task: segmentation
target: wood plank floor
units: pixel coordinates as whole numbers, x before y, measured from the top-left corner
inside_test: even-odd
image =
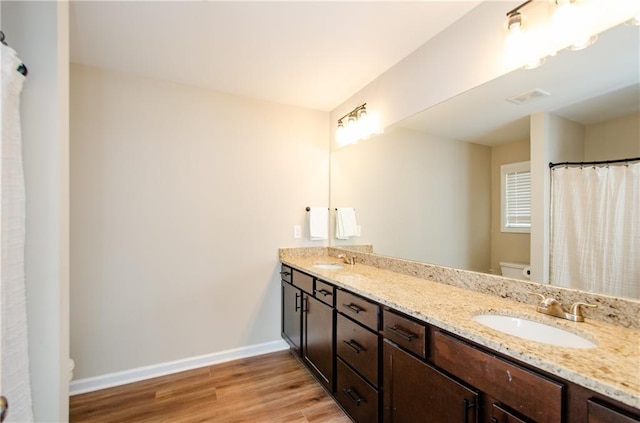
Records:
[[[351,421],[300,362],[288,350],[207,367],[71,397],[70,402],[70,423],[80,423],[133,422],[137,423],[200,422],[241,423],[347,423]]]

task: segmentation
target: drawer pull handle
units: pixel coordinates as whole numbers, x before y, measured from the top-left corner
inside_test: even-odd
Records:
[[[351,348],[358,354],[362,351],[364,351],[364,348],[360,346],[357,342],[353,340],[347,341],[348,340],[343,340],[343,344],[344,343]]]
[[[416,335],[412,333],[395,326],[394,327],[386,326],[385,328],[387,329],[396,335],[410,342],[414,337],[415,339]]]
[[[364,310],[356,305],[349,303],[351,304],[343,304],[344,307],[346,307],[357,314]]]
[[[301,299],[301,294],[296,293],[295,296],[295,309],[294,311],[296,312],[302,308],[302,303],[300,300],[300,307],[298,304],[298,300]]]
[[[472,408],[473,408],[477,405],[474,403],[470,403],[467,399],[463,399],[463,423],[468,423],[468,417],[469,409]]]
[[[280,272],[281,276],[282,276],[286,277],[291,275],[291,273],[287,271],[282,271]]]
[[[347,389],[343,389],[343,392],[357,405],[355,406],[359,406],[362,401],[363,403],[363,399],[359,397],[359,395],[351,388],[345,388]]]
[[[314,292],[322,294],[325,298],[327,296],[331,296],[332,294],[331,292],[325,289],[321,289]]]

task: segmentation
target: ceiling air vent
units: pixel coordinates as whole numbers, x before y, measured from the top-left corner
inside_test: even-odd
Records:
[[[550,96],[550,94],[540,89],[536,89],[529,92],[519,95],[508,98],[506,100],[514,104],[519,105],[527,104],[537,99],[544,97]]]

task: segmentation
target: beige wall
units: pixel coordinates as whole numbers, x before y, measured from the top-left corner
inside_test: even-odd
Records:
[[[333,241],[335,245],[359,243],[372,243],[376,253],[431,263],[487,272],[490,259],[489,237],[490,213],[490,149],[484,146],[439,138],[408,129],[394,128],[384,134],[332,152],[331,173],[331,203],[336,206],[352,206],[356,208],[358,222],[362,227],[362,236],[345,242]]]
[[[71,65],[71,353],[76,362],[75,380],[138,367],[280,340],[279,247],[322,244],[292,239],[292,225],[305,223],[305,206],[328,204],[329,136],[328,114],[217,93],[198,88]]]
[[[585,126],[585,144],[584,161],[611,160],[625,158],[640,157],[640,112],[598,124],[589,125]]]
[[[23,155],[26,190],[26,226],[25,269],[29,334],[29,350],[34,416],[37,422],[55,422],[66,421],[68,416],[69,322],[68,308],[69,288],[68,264],[69,255],[68,167],[69,163],[68,108],[68,65],[69,61],[68,40],[68,4],[52,2],[1,1],[0,8],[2,13],[1,26],[11,47],[16,50],[29,69],[29,74],[24,84],[21,100]]]
[[[494,274],[501,274],[499,262],[513,262],[530,263],[530,233],[501,232],[501,173],[500,169],[501,165],[526,161],[530,161],[530,145],[529,140],[523,140],[491,147],[491,268]]]

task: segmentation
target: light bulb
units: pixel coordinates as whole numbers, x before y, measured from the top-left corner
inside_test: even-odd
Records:
[[[516,52],[520,51],[524,43],[524,35],[520,23],[518,23],[509,27],[509,32],[506,39],[505,44],[505,48],[509,54],[518,53]]]
[[[354,116],[349,116],[347,122],[345,129],[346,137],[345,135],[346,143],[347,144],[355,144],[357,141],[357,129],[356,120]]]
[[[574,20],[576,15],[577,11],[576,5],[574,5],[572,0],[556,0],[556,9],[553,16],[553,20],[559,24],[567,24]]]
[[[585,5],[579,6],[572,1],[566,0],[556,0],[558,7],[553,17],[555,39],[559,41],[562,48],[567,47],[572,50],[580,50],[594,44],[598,37],[589,32],[595,18],[594,11]]]
[[[539,43],[539,41],[544,39],[541,34],[537,34],[531,30],[523,31],[521,18],[518,13],[518,16],[510,16],[508,26],[509,32],[505,40],[505,56],[508,60],[511,66],[520,67],[527,69],[531,69],[541,65],[545,62],[543,51],[544,43]]]
[[[338,126],[336,132],[336,141],[339,146],[343,146],[346,145],[346,133],[345,128],[342,122],[343,121],[339,121]]]
[[[359,139],[368,139],[371,135],[372,132],[370,126],[370,121],[367,113],[365,109],[361,109],[358,113],[358,119],[357,121],[358,125]]]

